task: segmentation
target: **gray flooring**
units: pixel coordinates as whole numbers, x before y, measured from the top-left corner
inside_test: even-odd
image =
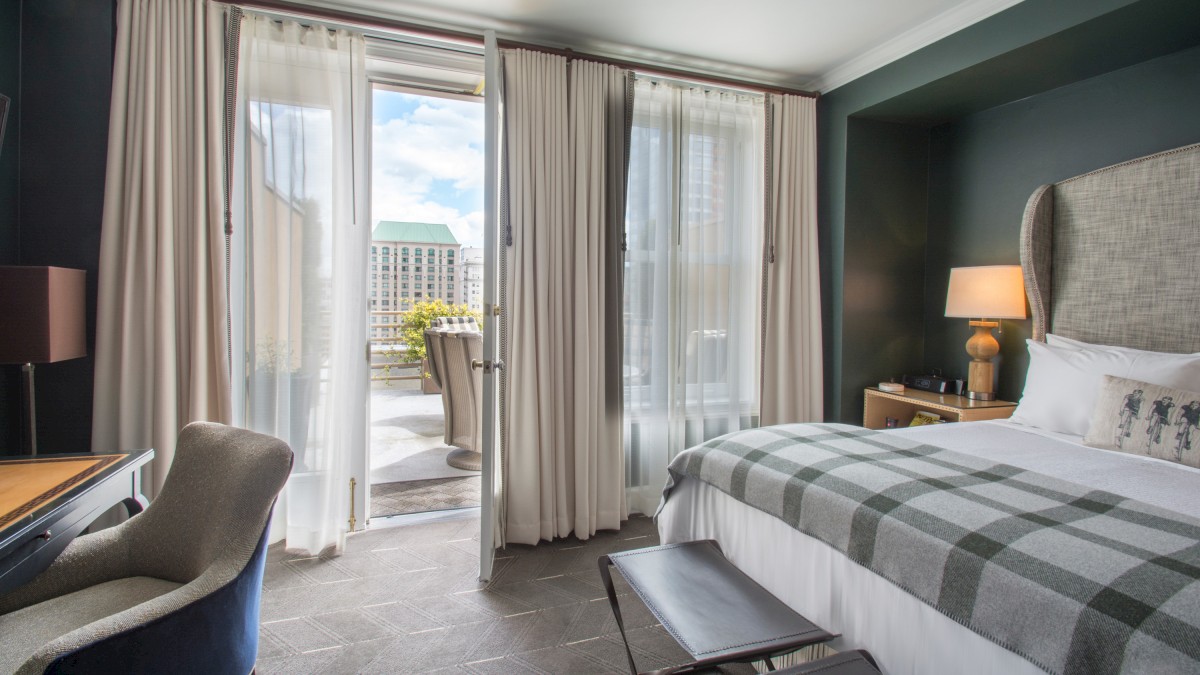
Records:
[[[345,555],[329,558],[292,558],[276,545],[269,550],[262,601],[258,673],[628,673],[623,647],[597,571],[596,558],[603,553],[657,545],[657,532],[650,518],[634,517],[618,532],[604,532],[584,542],[571,538],[537,546],[512,546],[498,553],[493,582],[486,587],[477,581],[479,517],[473,515],[436,522],[369,531],[349,537]],[[625,617],[639,670],[655,669],[688,661],[687,655],[633,596],[626,583],[617,581]]]

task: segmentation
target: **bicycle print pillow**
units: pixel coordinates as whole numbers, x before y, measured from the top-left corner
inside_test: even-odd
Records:
[[[1089,446],[1158,458],[1200,468],[1200,393],[1151,384],[1109,375],[1105,375],[1083,443]]]

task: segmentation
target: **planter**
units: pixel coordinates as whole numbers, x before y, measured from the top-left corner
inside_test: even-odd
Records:
[[[313,376],[296,374],[278,375],[272,372],[259,370],[254,373],[251,385],[251,394],[248,418],[252,430],[276,436],[287,442],[295,454],[297,471],[304,469],[312,396]]]

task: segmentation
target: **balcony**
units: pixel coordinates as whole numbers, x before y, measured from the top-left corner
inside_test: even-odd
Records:
[[[423,393],[421,363],[405,360],[398,338],[399,323],[372,323],[370,327],[381,329],[371,340],[370,427],[370,451],[371,517],[377,517],[480,506],[480,476],[478,471],[465,471],[449,466],[445,456],[453,449],[444,443],[445,421],[440,393]],[[397,321],[405,312],[375,311],[370,314],[380,320]]]

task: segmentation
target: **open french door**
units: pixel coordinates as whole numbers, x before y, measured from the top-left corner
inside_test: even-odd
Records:
[[[483,361],[472,365],[483,369],[483,405],[480,558],[479,579],[486,582],[492,577],[495,548],[501,544],[502,489],[500,423],[500,373],[504,366],[500,356],[499,324],[503,320],[499,297],[500,225],[501,115],[500,56],[494,31],[485,31],[485,195],[483,329]]]

